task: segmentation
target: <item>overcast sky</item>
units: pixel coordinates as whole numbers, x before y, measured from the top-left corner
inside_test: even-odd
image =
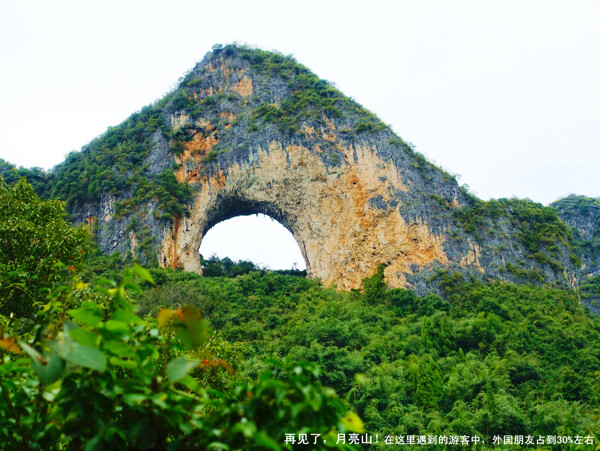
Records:
[[[173,88],[177,80],[217,43],[241,42],[289,54],[372,111],[432,161],[455,174],[481,198],[526,197],[546,204],[571,193],[600,197],[600,1],[479,1],[348,1],[220,1],[30,1],[0,0],[0,158],[25,167],[39,166],[49,169],[63,160],[65,156]]]

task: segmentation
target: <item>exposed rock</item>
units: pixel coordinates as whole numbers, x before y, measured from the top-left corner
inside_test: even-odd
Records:
[[[365,276],[374,271],[378,263],[387,263],[386,275],[392,285],[405,285],[404,275],[411,272],[411,265],[427,266],[436,261],[446,264],[448,259],[443,248],[444,236],[432,233],[424,221],[407,222],[397,209],[381,209],[372,207],[368,200],[378,195],[383,200],[399,189],[406,190],[393,164],[378,168],[374,161],[378,160],[373,149],[362,147],[342,150],[349,154],[356,152],[357,162],[340,167],[339,171],[332,172],[315,153],[302,146],[286,145],[272,141],[266,149],[258,148],[248,163],[234,162],[227,170],[201,176],[201,163],[186,166],[190,169],[177,173],[180,181],[188,183],[196,182],[199,186],[190,217],[182,219],[163,240],[159,260],[164,266],[179,267],[192,271],[200,271],[198,248],[205,232],[217,222],[239,214],[259,212],[267,214],[280,222],[293,233],[304,257],[309,275],[321,278],[326,284],[335,283],[342,288],[357,288]],[[386,183],[379,182],[379,176],[386,174]],[[180,159],[189,162],[187,154]]]
[[[591,277],[600,275],[600,199],[583,196],[572,195],[551,204],[551,206],[557,210],[559,216],[567,225],[571,227],[574,243],[575,250],[582,261],[582,274],[586,277]]]

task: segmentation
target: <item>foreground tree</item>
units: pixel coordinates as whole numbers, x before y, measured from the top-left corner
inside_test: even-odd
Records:
[[[25,179],[21,179],[11,186],[0,179],[0,314],[7,316],[11,314],[20,317],[32,317],[40,304],[44,302],[50,285],[65,278],[65,268],[75,269],[82,260],[88,241],[88,234],[84,226],[74,228],[66,221],[63,202],[52,200],[43,200],[36,195],[32,187]]]
[[[135,265],[132,270],[127,270],[119,284],[105,279],[92,288],[80,282],[73,288],[64,286],[53,292],[38,318],[37,328],[44,331],[28,342],[0,328],[0,441],[4,449],[84,449],[88,451],[110,449],[265,449],[278,450],[291,449],[296,437],[303,433],[311,439],[312,448],[358,449],[353,446],[337,442],[338,433],[364,433],[363,424],[331,390],[320,385],[316,380],[321,374],[317,366],[309,363],[286,363],[275,360],[267,362],[271,368],[254,381],[242,379],[222,355],[223,347],[195,306],[159,310],[156,320],[144,320],[136,316],[130,293],[140,290],[140,283],[153,283],[151,275],[141,267]],[[226,390],[215,389],[215,377],[230,379]]]

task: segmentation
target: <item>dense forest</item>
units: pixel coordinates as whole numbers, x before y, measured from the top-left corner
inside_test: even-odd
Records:
[[[406,289],[390,289],[384,284],[383,267],[363,282],[363,289],[348,292],[327,288],[297,273],[261,270],[251,263],[212,259],[203,261],[205,276],[171,270],[124,264],[120,255],[106,256],[98,252],[84,227],[73,227],[65,220],[62,202],[40,199],[25,179],[9,184],[0,181],[0,442],[5,449],[295,449],[307,440],[314,448],[385,449],[392,443],[417,443],[425,449],[446,448],[446,443],[492,448],[509,443],[546,448],[592,449],[600,432],[600,320],[583,305],[581,292],[536,284],[515,284],[469,279],[459,273],[439,272],[434,276],[443,292],[418,296]]]

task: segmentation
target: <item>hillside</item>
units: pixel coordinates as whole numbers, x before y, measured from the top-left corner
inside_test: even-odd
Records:
[[[557,435],[581,435],[583,431],[598,431],[598,406],[600,402],[600,319],[585,310],[572,291],[499,283],[470,282],[457,274],[442,274],[439,281],[446,301],[431,293],[421,297],[402,289],[386,290],[380,278],[374,277],[364,283],[365,293],[348,293],[323,288],[311,280],[272,273],[253,272],[233,278],[210,278],[173,271],[152,270],[158,285],[140,295],[141,311],[150,315],[178,300],[197,305],[226,341],[232,344],[230,359],[241,372],[252,379],[264,369],[263,359],[274,356],[318,363],[325,371],[321,382],[335,390],[363,420],[369,434],[380,437],[379,449],[388,449],[382,442],[385,435],[479,435],[490,446],[494,435],[530,435],[536,438]]]

